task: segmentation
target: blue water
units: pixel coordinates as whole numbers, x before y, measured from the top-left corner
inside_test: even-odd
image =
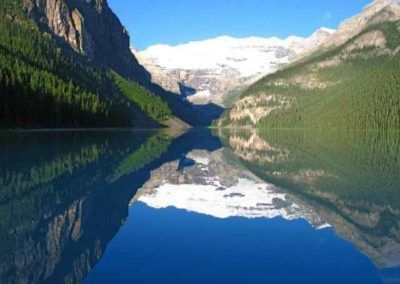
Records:
[[[137,203],[130,208],[128,220],[108,247],[106,253],[87,279],[87,283],[259,283],[382,283],[381,274],[366,256],[357,251],[353,245],[335,236],[332,229],[316,230],[304,220],[288,221],[281,218],[269,219],[251,219],[239,218],[219,219],[172,208],[159,210],[150,208],[142,203]]]
[[[400,181],[400,138],[383,135],[339,139],[329,145],[321,137],[313,144],[312,139],[300,133],[271,134],[269,144],[273,146],[265,151],[227,144],[229,137],[219,138],[208,130],[194,130],[175,137],[156,131],[104,131],[14,132],[0,133],[0,283],[267,283],[400,283],[400,201],[399,197]],[[234,217],[223,219],[171,207],[156,209],[140,201],[142,186],[158,186],[157,180],[167,180],[172,184],[202,184],[216,175],[226,188],[236,179],[238,174],[246,172],[259,176],[258,181],[272,186],[287,197],[287,201],[275,200],[271,210],[292,210],[291,203],[299,205],[303,209],[296,220]],[[272,163],[271,155],[286,156],[281,153],[290,153],[290,158],[280,163]],[[221,201],[221,207],[229,208],[229,198],[244,198],[240,192]],[[211,160],[208,169],[195,159],[199,156]],[[314,227],[328,222],[333,226],[319,230]],[[308,219],[300,218],[305,211]]]

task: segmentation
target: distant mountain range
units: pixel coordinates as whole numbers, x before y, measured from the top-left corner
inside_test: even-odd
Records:
[[[283,66],[291,62],[301,54],[318,46],[332,35],[336,31],[326,28],[321,28],[307,38],[292,36],[285,39],[280,39],[275,37],[267,38],[258,37],[236,38],[226,36],[174,46],[164,45],[151,46],[142,52],[132,49],[141,64],[151,73],[153,82],[158,84],[171,91],[182,95],[195,104],[201,104],[212,102],[223,105],[224,95],[247,86],[263,76],[274,72]]]

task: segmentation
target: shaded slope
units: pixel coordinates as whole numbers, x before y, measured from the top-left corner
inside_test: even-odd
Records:
[[[76,50],[76,46],[60,37],[52,31],[46,32],[38,28],[37,24],[26,18],[26,11],[20,6],[22,1],[14,1],[8,0],[0,4],[1,21],[0,26],[0,82],[1,86],[0,107],[0,127],[89,127],[112,126],[158,126],[166,121],[172,115],[167,105],[159,98],[138,84],[143,78],[135,78],[136,71],[132,70],[132,74],[126,74],[117,68],[110,65],[99,56],[95,56],[95,47],[92,47],[94,54],[86,54],[90,51]],[[143,68],[137,63],[137,68],[141,69],[145,75]],[[133,77],[137,81],[130,81]],[[115,72],[109,68],[114,68]]]

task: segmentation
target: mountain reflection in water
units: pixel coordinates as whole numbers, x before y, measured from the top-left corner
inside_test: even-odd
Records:
[[[243,282],[247,278],[253,283],[263,283],[268,279],[277,282],[290,282],[294,276],[299,281],[321,281],[333,275],[329,270],[336,265],[340,269],[355,264],[341,275],[343,283],[378,283],[399,281],[400,253],[400,150],[398,133],[320,133],[296,131],[222,131],[213,134],[208,130],[193,130],[179,135],[153,131],[6,132],[0,135],[0,283],[82,283],[108,283],[114,279],[118,282],[201,283]],[[225,251],[220,238],[234,246]],[[165,221],[165,217],[174,224],[170,231]],[[281,248],[279,256],[274,254],[274,246]],[[293,275],[286,275],[287,268],[293,270]],[[251,245],[259,245],[258,253]],[[299,253],[308,248],[309,254]],[[167,256],[172,260],[163,262]],[[294,254],[297,247],[299,255]]]
[[[245,166],[259,177],[266,181],[274,184],[292,195],[302,199],[326,222],[333,226],[336,233],[340,236],[353,243],[373,260],[379,268],[400,267],[400,138],[399,133],[375,132],[337,133],[331,132],[278,131],[240,132],[227,132],[222,135]]]

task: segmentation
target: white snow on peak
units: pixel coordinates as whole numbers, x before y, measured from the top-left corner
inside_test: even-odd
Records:
[[[321,27],[321,28],[316,31],[319,32],[317,31],[325,32],[331,34],[335,33],[336,31],[337,30],[325,27]]]
[[[233,69],[240,71],[242,77],[251,77],[260,74],[267,74],[276,71],[279,66],[290,62],[294,55],[303,51],[313,45],[317,44],[323,39],[310,40],[313,36],[309,38],[304,38],[296,36],[290,36],[285,39],[274,37],[267,38],[257,37],[236,38],[228,36],[222,36],[201,41],[194,41],[174,46],[162,44],[151,46],[145,50],[140,52],[141,56],[150,59],[157,65],[164,69],[171,70],[175,69],[188,70],[210,70]],[[330,33],[334,31],[325,27],[320,30]]]

